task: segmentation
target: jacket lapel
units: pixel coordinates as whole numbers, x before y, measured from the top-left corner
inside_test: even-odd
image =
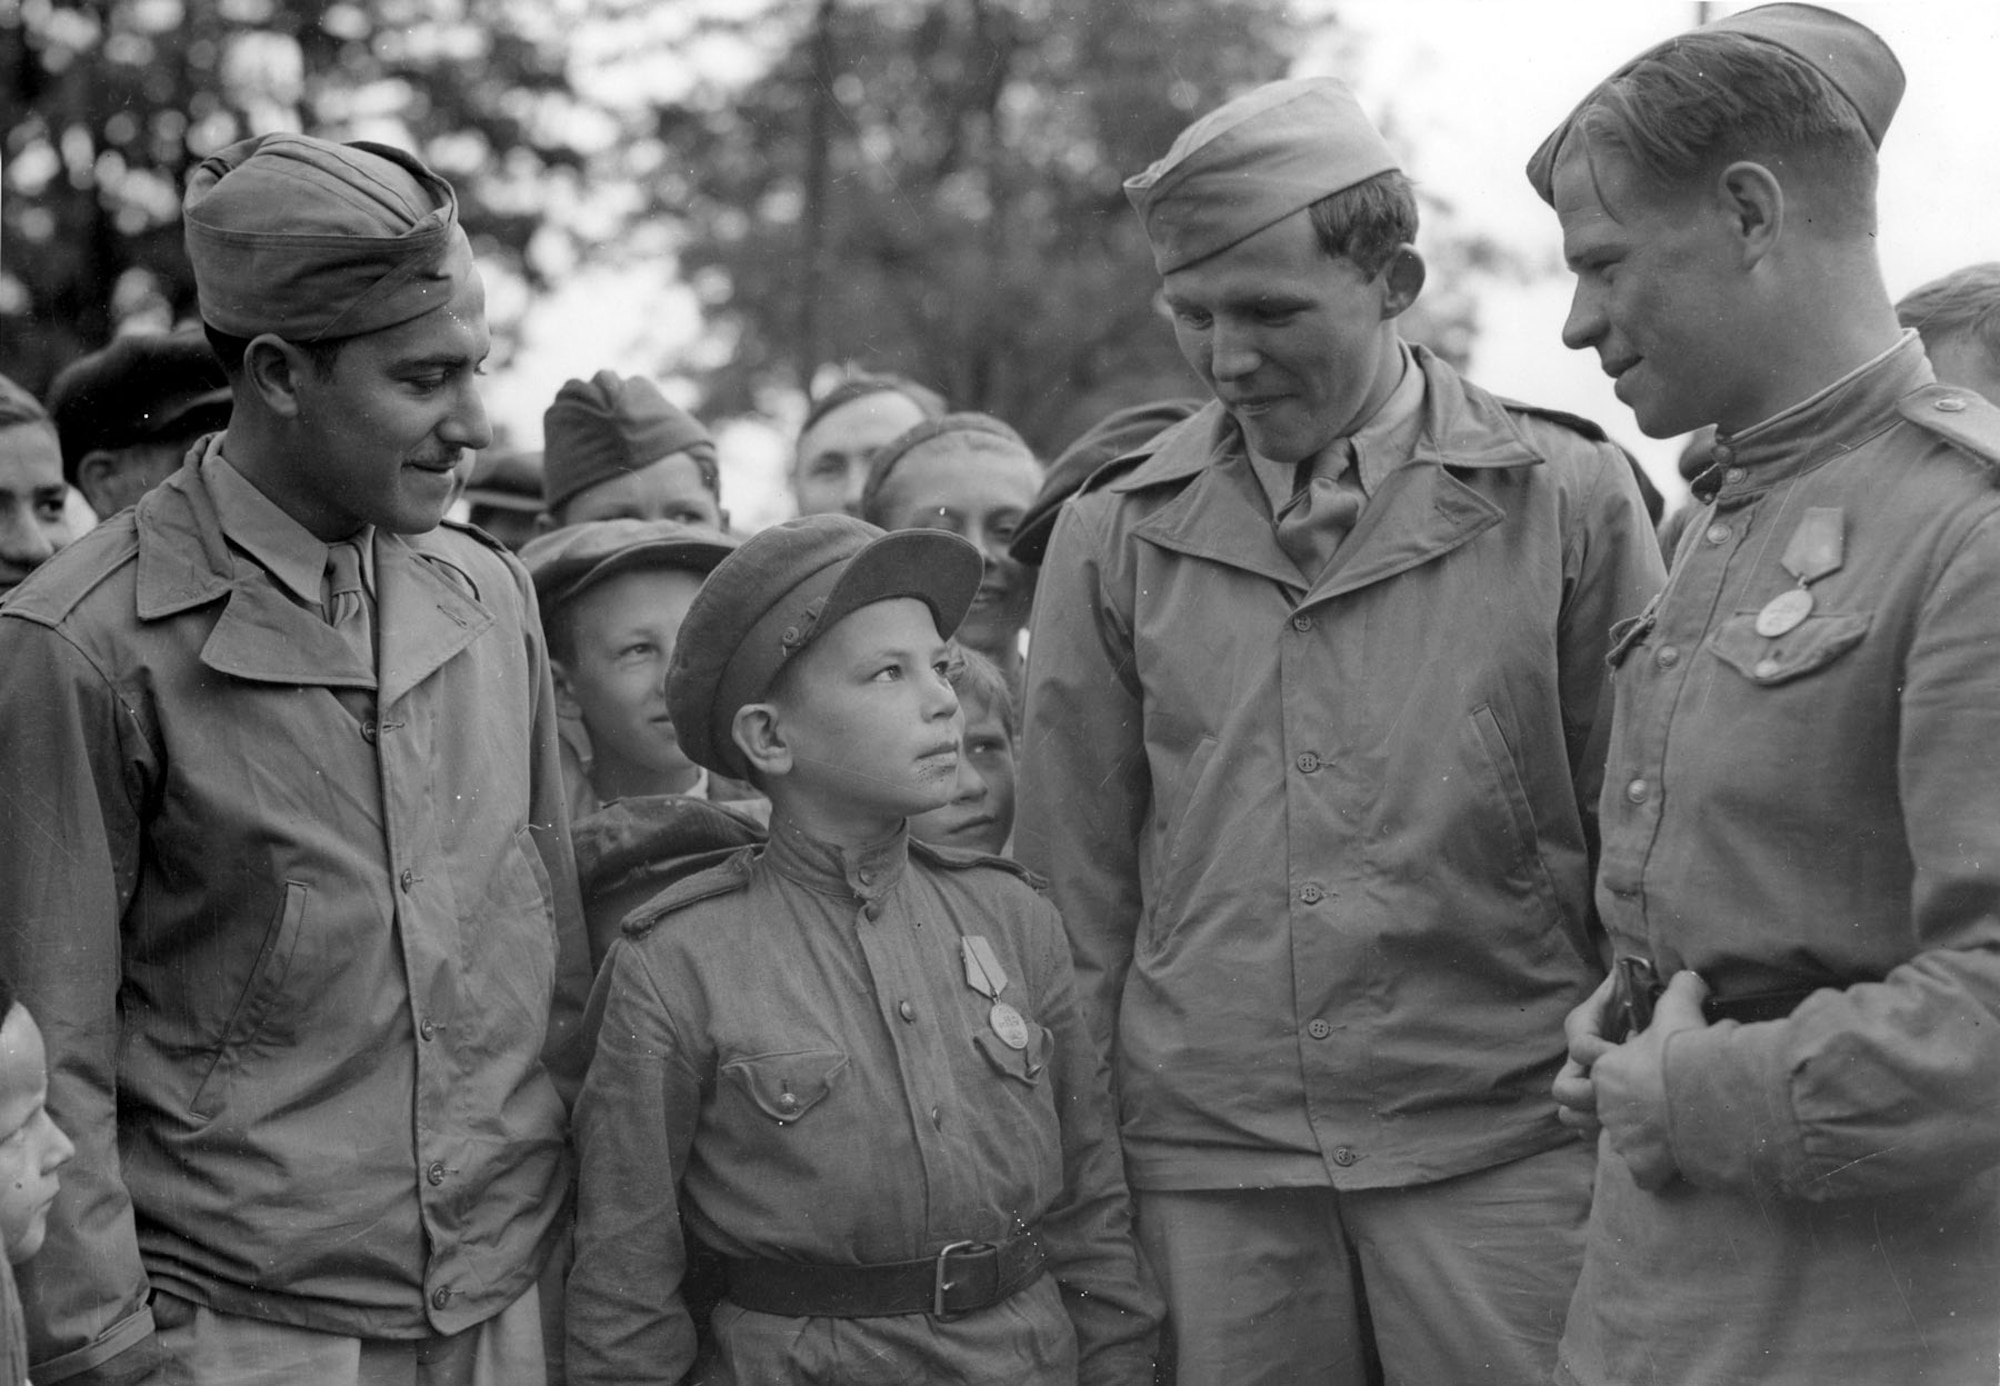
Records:
[[[1388,579],[1444,556],[1502,521],[1504,510],[1432,461],[1414,458],[1390,474],[1305,600],[1310,604],[1327,600]]]
[[[492,613],[433,569],[414,549],[410,540],[378,531],[375,543],[378,661],[380,680],[379,705],[385,710],[472,644],[496,622]]]

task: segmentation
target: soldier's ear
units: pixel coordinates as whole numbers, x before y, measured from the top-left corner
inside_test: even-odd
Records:
[[[1748,159],[1729,164],[1717,177],[1714,186],[1715,199],[1745,268],[1758,262],[1775,246],[1783,231],[1786,210],[1784,189],[1776,175],[1765,165]]]
[[[1412,245],[1405,243],[1397,247],[1382,272],[1384,286],[1382,316],[1385,321],[1398,317],[1416,301],[1426,281],[1427,268],[1419,251]]]
[[[243,373],[251,394],[273,413],[285,419],[295,419],[300,411],[300,385],[314,369],[311,359],[297,346],[271,332],[254,337],[244,349]]]
[[[738,709],[731,723],[732,739],[757,775],[768,779],[789,773],[793,764],[792,754],[786,741],[779,707],[774,702],[748,704]]]

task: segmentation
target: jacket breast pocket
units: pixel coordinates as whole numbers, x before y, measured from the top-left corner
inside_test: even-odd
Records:
[[[1009,1046],[995,1033],[989,1030],[978,1031],[973,1036],[973,1043],[993,1069],[1002,1076],[1032,1086],[1040,1081],[1053,1054],[1054,1040],[1050,1031],[1030,1020],[1024,1020],[1027,1037],[1026,1045],[1019,1050]]]
[[[1711,650],[1723,662],[1757,685],[1772,686],[1784,684],[1821,670],[1855,647],[1864,637],[1873,619],[1869,615],[1830,614],[1809,616],[1794,629],[1777,637],[1760,636],[1755,629],[1758,612],[1740,613],[1724,622],[1709,642]]]
[[[719,1067],[722,1077],[764,1115],[783,1125],[794,1123],[821,1104],[830,1093],[848,1061],[845,1052],[829,1049],[811,1049],[761,1054],[728,1060]]]
[[[196,1116],[209,1120],[219,1111],[230,1075],[241,1065],[245,1049],[257,1038],[271,1009],[282,994],[292,958],[300,938],[309,891],[304,883],[288,881],[248,978],[203,1079],[190,1100],[189,1109]]]

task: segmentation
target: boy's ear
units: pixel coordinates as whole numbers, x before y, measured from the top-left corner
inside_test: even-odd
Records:
[[[557,711],[562,718],[580,721],[583,711],[575,695],[572,679],[563,661],[551,656],[549,661],[554,684]]]
[[[739,709],[732,720],[731,731],[732,739],[751,767],[761,777],[778,777],[789,773],[793,765],[792,754],[785,740],[779,708],[773,702],[747,704]]]

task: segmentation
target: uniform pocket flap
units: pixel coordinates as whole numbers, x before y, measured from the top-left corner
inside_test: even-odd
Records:
[[[1822,668],[1858,644],[1872,623],[1871,615],[1810,615],[1795,629],[1773,638],[1760,635],[1755,631],[1756,612],[1738,614],[1723,623],[1709,643],[1716,656],[1754,682],[1764,686],[1782,684]]]
[[[824,1049],[780,1052],[739,1058],[723,1063],[720,1071],[745,1094],[760,1111],[782,1124],[796,1121],[826,1097],[848,1061],[844,1052]]]
[[[1002,1075],[1030,1085],[1037,1083],[1045,1071],[1053,1049],[1053,1036],[1049,1031],[1029,1020],[1026,1024],[1028,1035],[1026,1047],[1018,1050],[1009,1046],[991,1031],[980,1031],[974,1035],[974,1043],[991,1066]]]

